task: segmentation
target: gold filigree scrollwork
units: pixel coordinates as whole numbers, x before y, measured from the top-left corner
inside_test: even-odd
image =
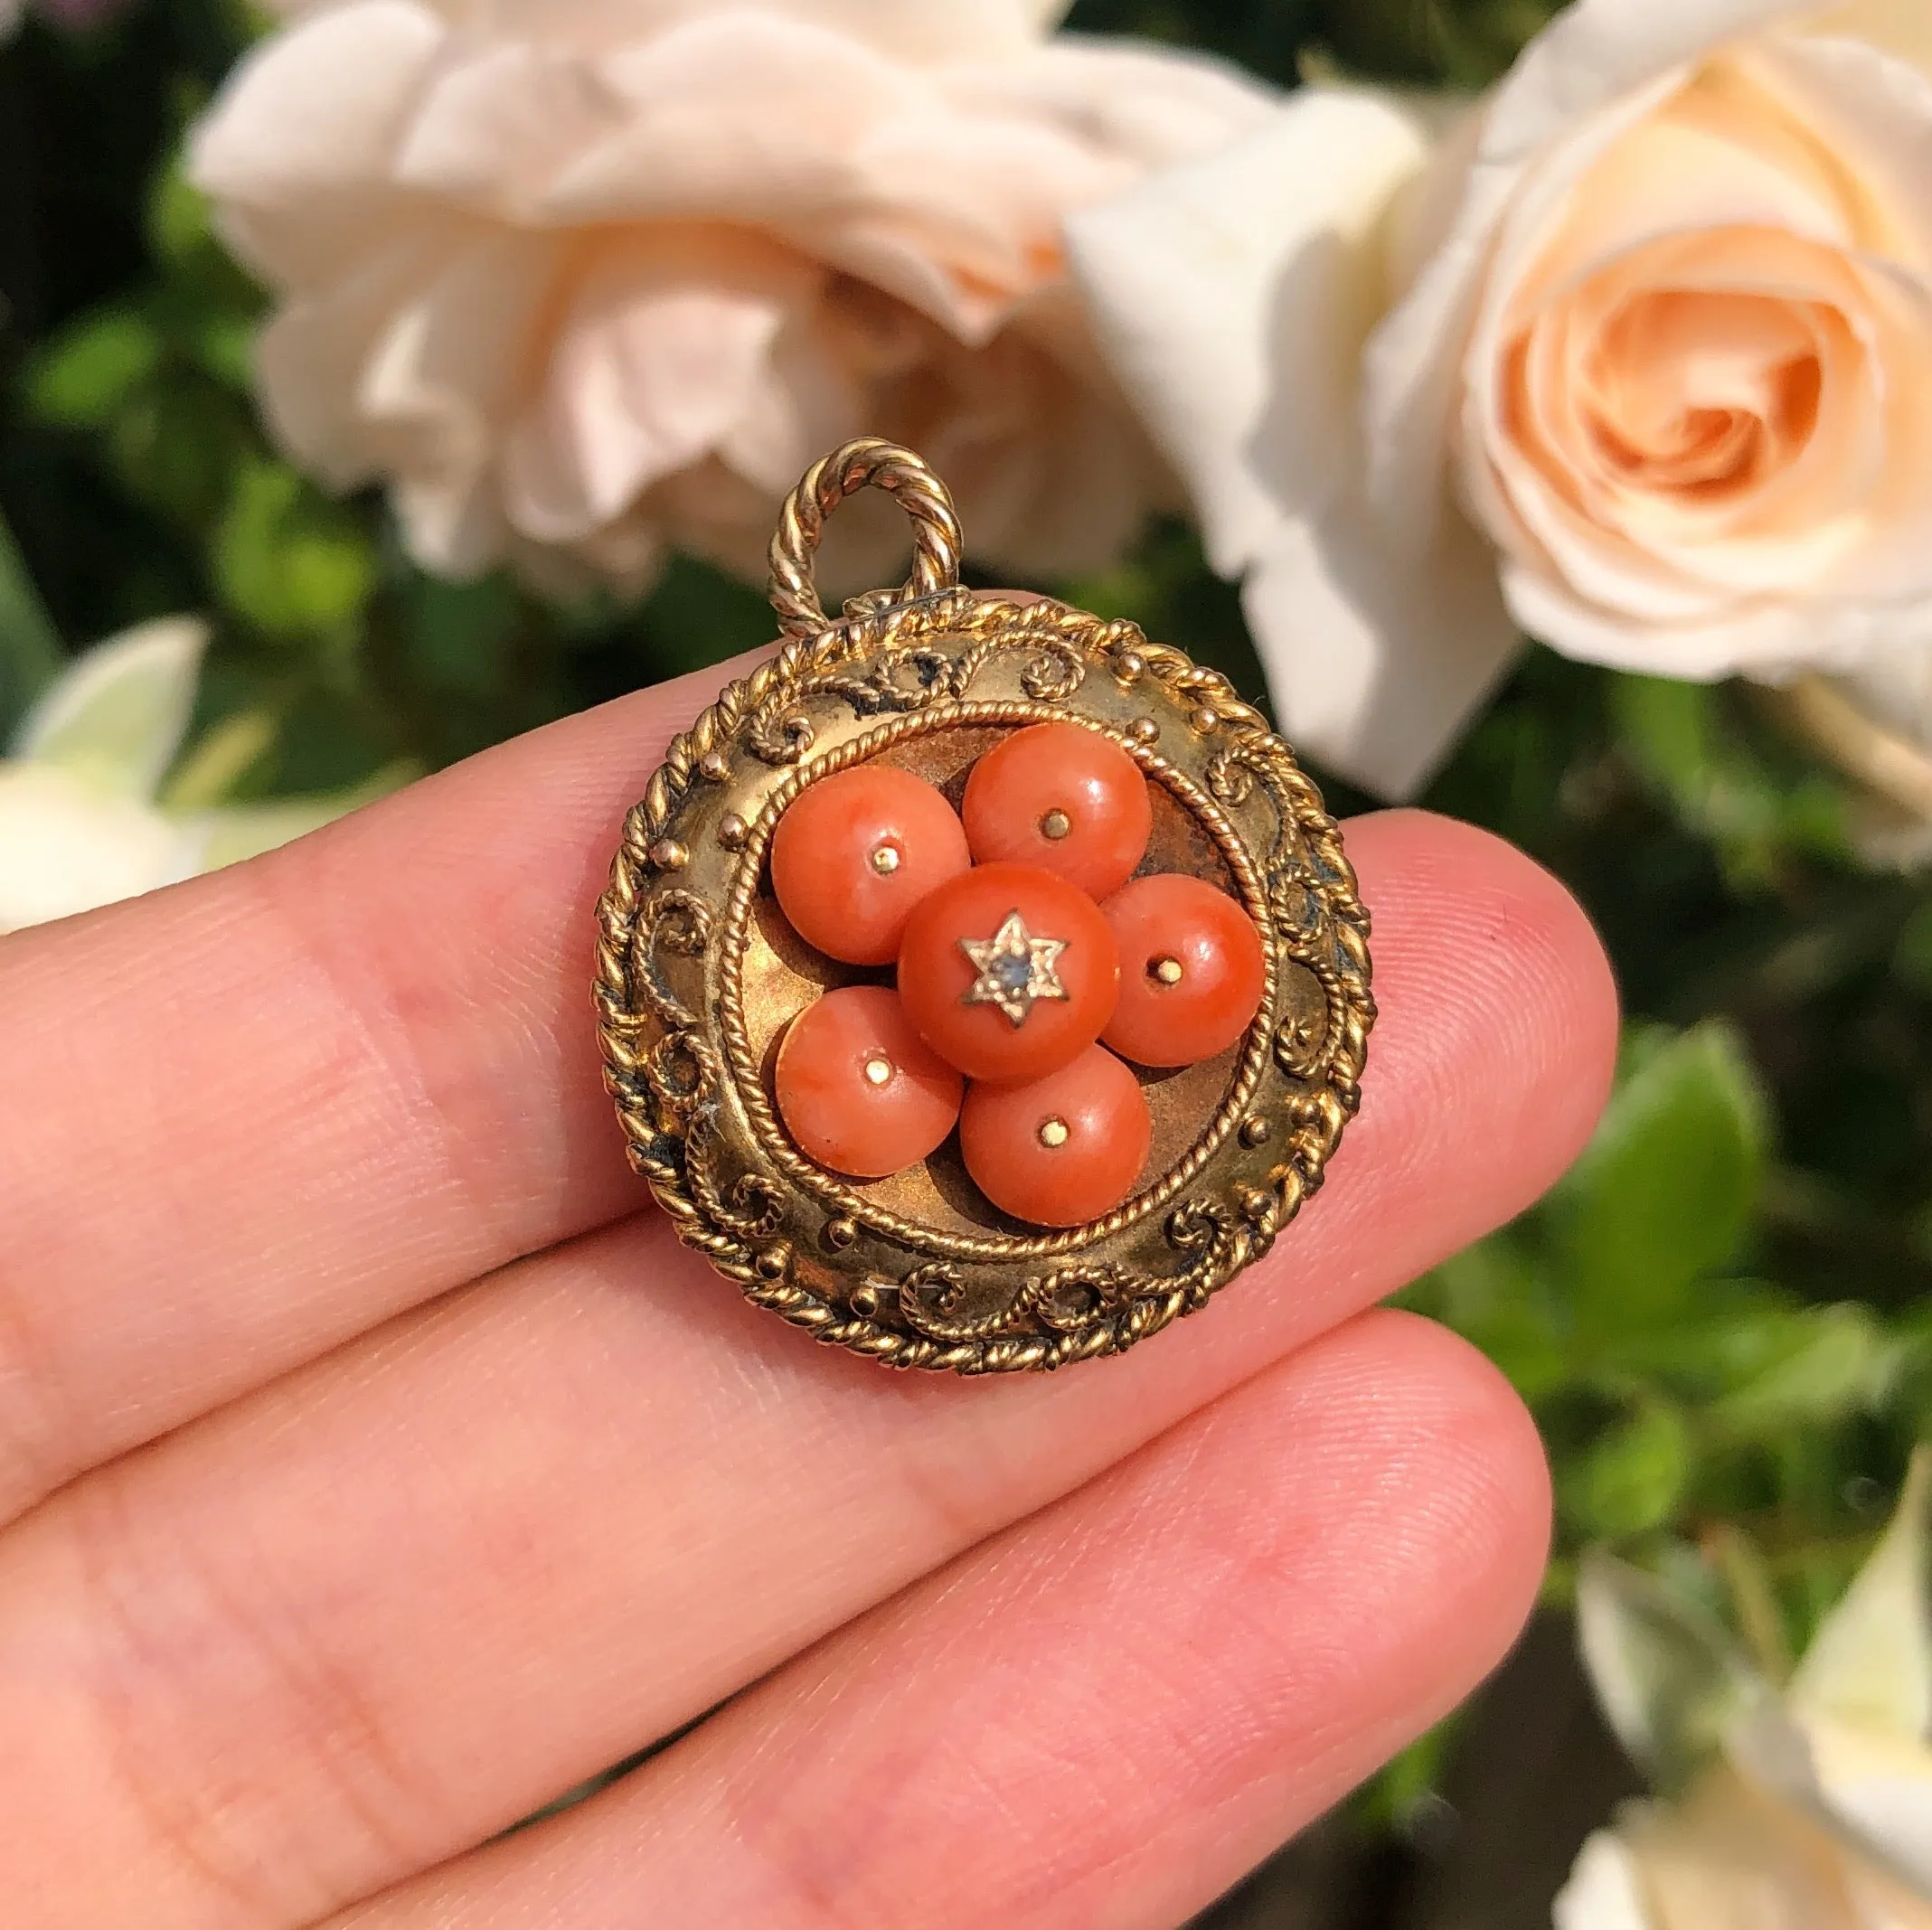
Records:
[[[1012,1302],[980,1314],[961,1318],[967,1296],[963,1271],[953,1263],[941,1261],[915,1267],[898,1282],[897,1304],[903,1319],[919,1332],[934,1341],[953,1344],[983,1342],[1010,1332],[1013,1313]]]
[[[1087,664],[1079,654],[1063,645],[1050,643],[1028,662],[1021,673],[1021,684],[1028,697],[1038,702],[1066,703],[1077,693],[1086,677]]]
[[[1154,1283],[1112,1263],[1076,1265],[1029,1281],[1015,1303],[1013,1316],[1016,1321],[1030,1315],[1060,1334],[1080,1334],[1093,1331],[1117,1315],[1137,1291],[1150,1288]]]
[[[914,714],[939,702],[964,700],[992,658],[1006,650],[1024,649],[1032,653],[1021,673],[1022,687],[1035,701],[1063,702],[1077,692],[1086,674],[1086,662],[1080,653],[1054,639],[984,637],[953,653],[933,645],[913,643],[885,652],[859,674],[834,669],[806,678],[756,711],[746,725],[745,743],[762,762],[777,767],[796,764],[815,748],[818,735],[808,716],[796,707],[803,698],[831,698],[843,702],[858,720]]]
[[[783,1225],[784,1209],[780,1192],[768,1178],[755,1173],[740,1173],[725,1185],[718,1176],[722,1153],[716,1107],[709,1106],[693,1116],[685,1141],[685,1163],[693,1197],[712,1223],[747,1241],[768,1242]]]
[[[727,689],[673,745],[630,815],[599,912],[597,996],[607,1078],[636,1166],[684,1241],[765,1307],[809,1334],[895,1366],[976,1373],[1046,1369],[1122,1351],[1196,1309],[1269,1245],[1315,1190],[1355,1106],[1373,1012],[1362,909],[1335,828],[1285,747],[1221,678],[1120,621],[1104,621],[1051,601],[1024,605],[972,597],[957,588],[957,534],[942,487],[908,452],[863,443],[818,465],[788,511],[774,551],[774,592],[787,640],[777,655]],[[1018,728],[1057,712],[1113,736],[1206,833],[1268,938],[1276,989],[1230,1085],[1193,1142],[1140,1199],[1090,1227],[1025,1235],[924,1226],[795,1165],[768,1125],[761,1062],[730,1016],[741,982],[734,961],[774,814],[807,776],[795,767],[815,742],[810,702],[831,696],[866,726],[824,752],[825,766],[842,769],[932,730]],[[891,488],[920,530],[920,560],[906,590],[858,598],[840,624],[826,623],[810,583],[809,557],[819,525],[839,494],[869,480]],[[721,778],[749,759],[794,769],[776,783]],[[971,695],[995,658],[1006,667],[993,695]],[[1265,788],[1275,823],[1259,824],[1250,805]]]

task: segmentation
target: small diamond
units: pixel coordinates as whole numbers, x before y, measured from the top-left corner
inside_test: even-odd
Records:
[[[963,1004],[990,1003],[997,1006],[1016,1029],[1024,1024],[1035,1003],[1042,999],[1066,1001],[1070,997],[1058,976],[1057,963],[1068,941],[1032,936],[1017,909],[1010,912],[993,938],[985,941],[959,940],[960,948],[979,974],[960,1000]]]

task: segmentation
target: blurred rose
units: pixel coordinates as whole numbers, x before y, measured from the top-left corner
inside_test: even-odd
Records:
[[[1654,1770],[1684,1766],[1699,1739],[1721,1752],[1695,1771],[1681,1801],[1629,1805],[1616,1827],[1590,1839],[1555,1910],[1556,1930],[1932,1930],[1932,1449],[1918,1457],[1897,1520],[1845,1597],[1825,1620],[1792,1682],[1780,1692],[1648,1577],[1597,1557],[1586,1563],[1579,1603],[1586,1660],[1607,1714],[1635,1756]]]
[[[392,771],[357,793],[248,805],[189,805],[190,784],[165,808],[156,799],[189,727],[207,637],[205,626],[192,617],[170,617],[140,626],[81,654],[36,702],[0,760],[0,935],[133,897],[262,852],[324,824],[399,781],[407,773]]]
[[[335,487],[388,481],[412,551],[429,569],[465,576],[508,554],[541,570],[564,558],[636,588],[672,542],[756,572],[778,503],[824,450],[861,431],[908,441],[935,463],[957,492],[975,551],[1020,576],[1098,566],[1118,550],[1164,489],[1164,471],[1093,352],[1061,252],[1061,218],[1164,164],[1220,146],[1272,112],[1270,98],[1221,69],[1174,54],[1045,38],[1056,0],[343,0],[309,6],[243,63],[197,133],[193,165],[238,249],[282,299],[259,350],[265,402],[287,445]]]
[[[1491,96],[1437,131],[1407,102],[1363,91],[1308,92],[1238,148],[1145,184],[1072,223],[1073,254],[1118,369],[1197,495],[1217,567],[1247,577],[1248,605],[1288,730],[1340,768],[1390,793],[1415,788],[1512,659],[1521,626],[1569,654],[1657,674],[1784,681],[1812,668],[1842,673],[1932,729],[1932,14],[1920,0],[1802,6],[1786,0],[1581,0],[1553,21]]]

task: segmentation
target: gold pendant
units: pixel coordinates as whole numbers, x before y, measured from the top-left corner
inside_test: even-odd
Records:
[[[885,442],[862,439],[814,466],[787,506],[772,545],[772,597],[784,642],[775,656],[728,688],[678,739],[630,814],[602,905],[596,993],[605,1069],[632,1160],[683,1239],[754,1301],[813,1335],[891,1365],[980,1372],[1044,1369],[1119,1351],[1198,1308],[1270,1247],[1313,1191],[1357,1106],[1373,1006],[1365,912],[1336,827],[1286,747],[1223,678],[1137,630],[1057,603],[980,596],[960,588],[961,534],[947,490],[918,457]],[[1117,747],[1145,777],[1152,820],[1136,877],[1168,873],[1202,881],[1241,909],[1259,937],[1258,1006],[1233,1044],[1181,1067],[1145,1067],[1108,1052],[1093,967],[1065,934],[1102,929],[1084,900],[1076,921],[995,912],[938,952],[965,989],[916,1001],[924,1040],[971,1069],[952,1031],[976,1023],[1057,1042],[1085,1015],[1112,1102],[1131,1109],[1146,1153],[1118,1202],[1074,1226],[1023,1219],[994,1204],[968,1165],[996,1125],[1023,1110],[1032,1069],[983,1092],[943,1066],[910,1094],[922,1040],[862,1050],[853,1076],[886,1105],[915,1098],[944,1130],[947,1080],[965,1088],[966,1125],[900,1170],[856,1177],[813,1155],[787,1123],[776,1067],[790,1030],[831,991],[880,987],[861,1012],[892,1016],[893,966],[835,959],[801,939],[775,895],[771,845],[784,814],[815,785],[873,766],[912,775],[959,808],[973,767],[1013,734],[1044,723],[1073,724]],[[821,608],[811,568],[826,514],[866,485],[890,490],[914,524],[915,566],[905,587],[853,598],[837,622]],[[1196,956],[1176,942],[1107,966],[1183,997]],[[1086,1116],[1044,1103],[1022,1161],[1077,1155]],[[870,869],[890,884],[903,877],[900,840],[872,848]],[[1041,817],[1041,837],[1078,844],[1067,812]]]

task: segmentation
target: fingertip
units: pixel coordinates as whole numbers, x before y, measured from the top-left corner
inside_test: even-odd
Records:
[[[1381,1309],[1367,1313],[1337,1334],[1372,1378],[1381,1410],[1395,1419],[1404,1436],[1401,1457],[1413,1467],[1428,1470],[1420,1506],[1408,1517],[1418,1539],[1407,1578],[1449,1591],[1453,1605],[1437,1615],[1438,1633],[1464,1645],[1443,1706],[1450,1706],[1497,1663],[1513,1644],[1535,1605],[1548,1561],[1552,1515],[1550,1475],[1544,1445],[1524,1401],[1497,1366],[1477,1349],[1440,1324],[1399,1310]]]
[[[1392,810],[1352,821],[1344,831],[1372,919],[1378,1023],[1371,1043],[1362,1129],[1378,1136],[1375,1092],[1395,1087],[1405,1095],[1398,1135],[1409,1156],[1460,1163],[1474,1153],[1509,1176],[1513,1201],[1501,1219],[1530,1204],[1560,1176],[1586,1144],[1607,1098],[1616,1062],[1620,1019],[1616,989],[1602,942],[1580,905],[1555,876],[1511,844],[1479,827],[1418,810]],[[1417,1112],[1455,1125],[1453,1147],[1437,1133],[1414,1130]]]

